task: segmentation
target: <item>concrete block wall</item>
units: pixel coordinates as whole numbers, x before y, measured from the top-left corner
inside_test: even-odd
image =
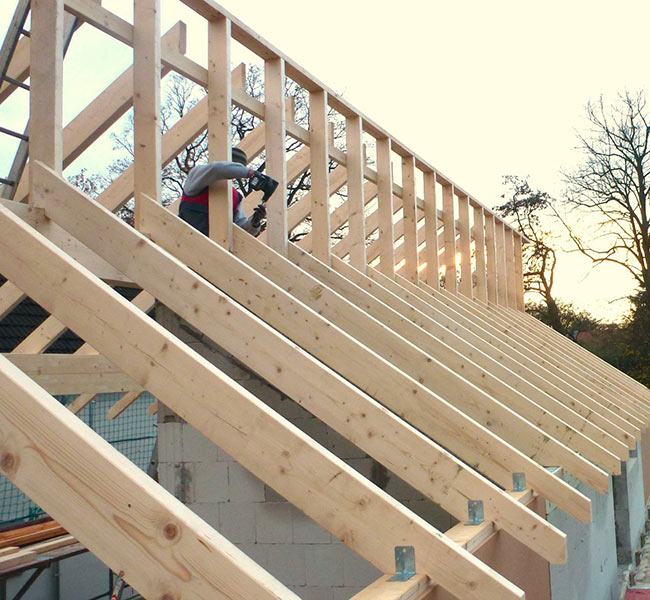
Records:
[[[252,558],[305,600],[346,600],[380,577],[381,573],[240,465],[224,452],[167,409],[159,407],[159,476],[161,484],[169,490]],[[165,307],[157,309],[157,320],[228,375],[335,454],[443,532],[456,522],[449,514],[381,466],[344,438],[258,377],[211,341],[182,321]]]
[[[551,595],[552,600],[618,600],[619,592],[615,528],[614,519],[614,501],[611,476],[609,494],[599,494],[586,485],[558,469],[557,474],[592,500],[592,523],[588,524],[579,523],[552,504],[547,503],[547,520],[567,535],[567,563],[563,565],[550,565]]]
[[[626,565],[633,562],[635,552],[640,548],[640,540],[641,534],[644,530],[646,518],[641,444],[637,442],[637,448],[630,453],[630,458],[622,464],[622,474],[613,477],[613,487],[616,530],[617,554],[619,564]]]

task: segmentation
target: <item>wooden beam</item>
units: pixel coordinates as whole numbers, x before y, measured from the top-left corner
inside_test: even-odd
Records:
[[[366,235],[364,209],[365,205],[364,192],[364,180],[363,167],[365,163],[363,152],[362,131],[362,120],[358,117],[347,117],[346,122],[346,137],[347,169],[345,174],[347,178],[348,196],[347,200],[349,228],[348,236],[350,241],[350,263],[361,271],[366,269]],[[343,167],[337,167],[334,172],[336,175],[336,170]]]
[[[134,77],[134,160],[135,194],[134,224],[137,229],[141,227],[140,197],[144,194],[162,203],[161,190],[161,173],[162,169],[161,150],[161,130],[160,119],[161,103],[160,80],[161,76],[160,13],[159,0],[134,0],[134,29],[133,33]]]
[[[73,162],[120,118],[133,105],[133,67],[129,67],[119,76],[83,110],[67,124],[63,131],[63,168],[67,167]],[[179,52],[184,48],[186,29],[183,23],[179,22],[162,36],[161,44],[164,49],[173,49]],[[23,203],[27,198],[29,192],[28,179],[29,165],[28,163],[17,187],[14,199]],[[165,76],[170,70],[168,66],[163,66],[161,76]]]
[[[421,557],[422,572],[433,577],[453,593],[471,599],[524,598],[521,592],[467,553],[458,550],[442,536],[359,475],[218,371],[214,366],[179,342],[97,281],[37,235],[9,212],[0,208],[0,229],[15,242],[9,247],[3,241],[7,236],[0,236],[0,269],[25,287],[46,310],[56,309],[58,318],[72,326],[96,348],[130,374],[147,381],[147,386],[157,398],[183,417],[205,435],[219,441],[220,446],[254,474],[272,484],[277,491],[326,528],[336,532],[355,550],[385,572],[393,565],[394,532],[399,531],[399,542],[413,545]],[[153,252],[161,259],[165,256],[136,231],[88,200],[49,170],[42,171],[45,185],[54,198],[66,189],[66,200],[77,197],[86,207],[101,211],[106,225],[114,226],[146,253]],[[185,272],[203,289],[197,276],[172,259],[173,278]],[[78,224],[75,206],[57,203]],[[232,308],[233,303],[200,304],[213,309]],[[117,255],[125,257],[123,242],[113,238]],[[77,300],[74,304],[54,301],[60,295]],[[363,519],[357,519],[359,498],[363,498]],[[188,292],[171,294],[187,301]],[[112,317],[107,323],[96,311]],[[386,537],[387,543],[377,544],[379,536]]]
[[[350,600],[424,600],[430,595],[435,586],[427,576],[420,574],[416,574],[406,581],[390,581],[394,574],[387,574],[382,576],[374,582],[350,598]]]
[[[266,133],[265,145],[266,151],[266,169],[269,176],[278,181],[278,186],[268,202],[267,215],[267,242],[274,250],[286,257],[288,232],[287,223],[287,169],[285,155],[286,121],[285,94],[285,78],[284,63],[281,58],[274,58],[265,60],[265,68],[264,89],[265,93]]]
[[[444,288],[453,293],[457,293],[456,241],[455,243],[456,235],[454,203],[454,190],[453,186],[447,185],[443,185],[443,224],[444,246],[445,273]]]
[[[62,110],[63,98],[62,87],[63,65],[63,0],[32,0],[31,5],[30,69],[30,143],[29,148],[31,160],[39,160],[58,172],[62,172]]]
[[[132,404],[143,394],[140,390],[135,392],[130,392],[124,395],[116,402],[110,407],[108,411],[107,416],[109,420],[113,420],[119,416]]]
[[[6,281],[0,288],[0,321],[8,314],[25,298],[25,294],[17,287],[13,283]]]
[[[524,297],[523,267],[522,246],[522,236],[515,233],[514,238],[514,249],[515,271],[515,287],[516,307],[518,310],[523,312],[525,310]]]
[[[79,420],[7,360],[0,356],[0,420],[5,435],[0,446],[0,468],[5,476],[56,519],[87,548],[114,571],[121,574],[143,596],[152,598],[175,597],[182,585],[183,593],[200,598],[256,598],[297,600],[296,596],[275,580],[245,555]],[[214,571],[228,574],[228,579],[212,577]]]
[[[330,197],[328,164],[329,150],[327,119],[327,93],[323,91],[311,91],[309,97],[309,121],[311,164],[311,185],[312,251],[314,256],[328,265],[330,260],[330,230],[329,197]]]
[[[471,249],[470,227],[469,214],[469,198],[463,195],[459,195],[458,200],[459,213],[458,217],[459,237],[460,263],[461,277],[459,287],[460,293],[472,299],[472,286]]]
[[[476,283],[474,290],[474,297],[483,303],[487,303],[487,272],[486,249],[484,214],[482,207],[478,206],[473,206],[474,220],[474,225],[473,230],[474,234],[476,261],[476,267],[475,271]]]
[[[516,275],[516,266],[515,264],[513,230],[510,228],[505,228],[505,242],[506,264],[507,273],[508,297],[508,307],[514,309],[516,308],[518,292],[518,281]]]
[[[260,375],[384,463],[410,483],[422,489],[454,514],[462,518],[468,499],[477,494],[486,499],[487,513],[554,561],[562,560],[564,545],[553,531],[538,522],[528,524],[529,514],[519,523],[518,511],[497,509],[498,503],[509,500],[494,488],[488,492],[483,481],[475,475],[460,478],[457,473],[462,463],[448,464],[451,456],[409,428],[356,389],[325,369],[312,358],[251,317],[236,304],[217,294],[209,286],[190,283],[193,276],[180,272],[175,275],[176,285],[189,286],[203,297],[192,300],[183,295],[175,299],[163,290],[168,288],[160,272],[168,271],[173,266],[149,268],[144,255],[142,266],[137,269],[143,285],[160,286],[161,301],[212,338],[222,340],[225,349],[241,360],[246,360]],[[286,332],[295,340],[307,344],[307,351],[320,355],[319,348],[339,347],[340,354],[348,344],[338,335],[329,343],[331,325],[231,256],[167,211],[150,202],[146,211],[146,223],[154,229],[149,233],[184,260],[189,260],[191,268],[212,280],[236,299],[270,321],[273,326]],[[116,218],[109,237],[117,242],[107,251],[115,260],[121,261],[122,251],[128,244],[141,244]],[[281,323],[282,313],[275,316],[266,312],[264,298],[275,296],[292,315],[290,332]],[[261,254],[277,257],[269,248],[243,232],[236,232],[235,240],[241,237],[254,242]],[[431,456],[435,456],[437,477],[432,482],[430,471],[413,466],[430,464]],[[389,441],[382,436],[368,435],[368,426],[373,430],[389,430],[394,433]],[[84,201],[73,210],[82,210],[85,219],[90,218],[88,202]],[[225,309],[231,323],[224,329],[218,314]],[[363,347],[356,346],[359,364],[366,362]],[[251,344],[258,348],[254,357],[246,357]],[[409,448],[405,453],[390,446],[399,440],[399,448]],[[199,257],[212,256],[209,268]],[[241,332],[239,336],[228,335],[232,327]],[[284,356],[285,362],[280,366],[274,357]],[[351,418],[352,414],[366,414],[364,419]],[[196,313],[197,302],[207,308]],[[310,327],[302,326],[307,319]],[[535,531],[535,540],[529,537]],[[98,213],[97,207],[90,212]]]
[[[417,231],[417,216],[415,180],[415,160],[413,156],[402,158],[402,182],[403,194],[402,198],[403,212],[404,244],[404,252],[405,258],[404,273],[407,278],[417,284],[419,280],[418,240]]]
[[[506,256],[505,229],[503,222],[499,221],[495,223],[496,260],[497,270],[497,304],[501,306],[508,306],[507,263]]]
[[[231,161],[231,105],[232,101],[231,68],[231,21],[223,16],[218,16],[208,21],[208,77],[207,94],[208,102],[208,148],[210,161]],[[210,237],[227,249],[232,248],[233,210],[231,181],[227,179],[215,181],[209,190],[209,227]]]
[[[497,265],[496,242],[496,228],[494,214],[484,212],[485,217],[486,239],[487,283],[487,299],[489,303],[498,303]]]
[[[424,172],[424,201],[425,223],[425,248],[427,268],[426,269],[426,282],[431,286],[438,290],[440,283],[439,265],[438,216],[436,194],[436,180],[434,172]]]
[[[394,256],[393,212],[393,202],[392,193],[393,183],[391,153],[391,138],[381,138],[376,140],[377,166],[377,176],[378,224],[379,234],[378,243],[380,250],[380,268],[383,273],[391,277],[394,272],[395,264]]]
[[[104,393],[128,391],[143,391],[142,386],[137,383],[104,357],[97,355],[82,356],[69,354],[12,354],[4,354],[6,358],[53,395],[77,394],[82,393]]]

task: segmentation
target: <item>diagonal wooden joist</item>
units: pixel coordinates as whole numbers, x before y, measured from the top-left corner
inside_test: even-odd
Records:
[[[263,598],[267,600],[298,600],[296,596],[143,472],[66,409],[7,359],[0,356],[0,472],[54,517],[86,547],[145,597],[153,598],[176,597],[180,590],[197,598],[244,600]]]
[[[547,365],[540,361],[529,350],[495,326],[484,313],[486,309],[477,302],[465,305],[450,295],[444,296],[437,291],[420,281],[419,287],[398,276],[399,286],[412,296],[424,301],[450,318],[485,339],[498,350],[510,355],[514,358],[529,362],[531,366],[539,370],[540,374],[546,378],[568,395],[576,398],[591,411],[601,415],[625,431],[628,436],[627,442],[630,447],[636,437],[640,434],[640,430],[614,411],[607,408],[589,395],[573,386],[564,375],[547,369]],[[369,268],[368,275],[384,286],[386,278],[376,270]],[[568,406],[576,410],[578,406],[569,402]],[[591,416],[588,412],[586,416]]]
[[[445,538],[438,532],[330,454],[222,374],[212,365],[137,310],[4,208],[0,208],[0,269],[61,320],[74,328],[96,348],[209,438],[214,440],[258,477],[269,482],[278,492],[386,573],[393,566],[393,545],[413,545],[423,559],[420,564],[424,572],[454,594],[471,599],[524,598],[521,591]],[[53,193],[54,184],[71,187],[55,174],[44,169],[45,182],[36,175],[33,197],[38,203]],[[141,239],[138,247],[148,248],[147,240],[106,211],[105,217]],[[173,292],[182,297],[190,289]],[[100,230],[93,230],[99,239],[103,236]],[[175,263],[177,273],[185,268]],[[259,444],[265,452],[256,451]]]
[[[150,244],[143,245],[141,236],[69,186],[63,183],[69,199],[75,198],[79,203],[73,212],[86,215],[84,219],[99,218],[104,224],[97,223],[99,230],[108,227],[111,231],[104,237],[113,241],[104,245],[106,256],[117,262],[125,261],[133,265],[131,275],[145,287],[152,290],[167,305],[213,339],[219,340],[226,350],[242,360],[280,390],[292,397],[350,439],[457,516],[463,519],[467,500],[479,491],[475,483],[465,488],[464,479],[486,484],[453,458],[377,405],[369,398],[348,384],[215,290],[199,280],[185,269],[176,269],[175,284],[193,290],[191,298],[170,294],[165,272],[170,273],[175,263]],[[147,201],[143,213],[143,228],[154,228],[156,214],[166,220],[167,240],[179,239],[170,231],[178,228],[195,237],[187,242],[190,254],[205,256],[207,250],[224,261],[215,271],[232,274],[228,278],[253,284],[263,279],[218,246],[152,201]],[[555,560],[562,557],[564,544],[557,539],[557,531],[549,531],[543,521],[535,520],[525,527],[522,522],[513,530],[521,539],[545,548],[544,552]],[[504,502],[517,514],[522,515],[521,508],[506,495],[493,488],[480,494],[489,505],[489,517],[508,530],[512,530],[510,510],[497,509],[498,502]],[[265,290],[250,290],[251,297],[276,295],[283,298],[282,304],[293,305],[293,310],[301,311],[307,319],[308,311],[277,288],[267,285]],[[386,437],[369,432],[392,431],[391,442],[399,445],[391,449]],[[436,471],[422,470],[418,465],[428,465],[431,459],[435,455]],[[126,250],[132,247],[138,256],[136,262]],[[471,436],[463,435],[465,445],[471,443]],[[533,535],[545,539],[541,544],[529,536]],[[69,218],[61,216],[62,220],[71,225]],[[193,268],[200,271],[200,265],[192,263]],[[313,314],[313,325],[320,319]],[[278,356],[285,358],[278,364]]]

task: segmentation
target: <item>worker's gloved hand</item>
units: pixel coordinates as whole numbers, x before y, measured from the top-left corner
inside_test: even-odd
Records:
[[[254,209],[251,221],[251,225],[256,228],[260,226],[262,221],[266,216],[266,209],[264,204],[260,204]]]

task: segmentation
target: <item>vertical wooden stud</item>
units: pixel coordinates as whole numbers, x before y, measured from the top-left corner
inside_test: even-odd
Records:
[[[514,237],[512,228],[508,226],[504,227],[505,252],[507,275],[507,279],[506,279],[508,288],[507,293],[507,305],[511,308],[516,308],[517,289],[516,270],[514,252]]]
[[[517,232],[514,237],[514,252],[515,268],[516,290],[516,306],[518,310],[523,311],[525,310],[524,297],[523,267],[522,244],[522,236]]]
[[[456,244],[455,240],[456,234],[454,203],[454,189],[452,184],[443,185],[443,222],[445,273],[445,289],[457,294]]]
[[[315,257],[329,265],[330,261],[330,226],[329,203],[329,175],[328,171],[329,155],[327,113],[328,109],[327,92],[323,90],[310,91],[309,123],[311,167],[312,225],[312,253]]]
[[[469,216],[469,197],[466,195],[458,195],[458,204],[459,211],[458,220],[459,242],[461,261],[460,265],[461,273],[461,278],[459,288],[460,293],[472,299],[471,256],[470,221]]]
[[[349,218],[350,265],[364,272],[366,271],[365,223],[364,212],[365,201],[364,196],[364,176],[363,172],[364,162],[362,138],[362,118],[357,116],[346,117],[346,137],[347,175]]]
[[[232,79],[230,65],[231,20],[217,14],[208,23],[208,152],[210,161],[231,161],[231,109]],[[209,188],[209,228],[210,238],[227,249],[232,249],[233,207],[231,181],[227,180],[219,180]]]
[[[404,231],[404,253],[405,259],[404,276],[416,284],[419,282],[418,267],[419,266],[418,253],[417,221],[416,204],[415,171],[415,160],[414,156],[402,157],[402,189],[403,209]]]
[[[133,45],[134,65],[133,73],[134,81],[134,199],[135,203],[134,220],[136,229],[142,226],[141,203],[140,196],[144,194],[161,203],[161,178],[162,160],[160,119],[161,101],[160,97],[161,55],[160,37],[161,33],[159,0],[134,0],[134,41]]]
[[[266,166],[268,175],[278,182],[278,186],[268,202],[267,211],[267,244],[283,256],[287,255],[287,243],[288,236],[286,194],[287,181],[285,151],[286,123],[285,92],[285,66],[283,58],[273,58],[265,60],[265,124]]]
[[[483,207],[477,205],[473,207],[474,219],[474,225],[473,229],[474,235],[476,263],[474,296],[482,302],[487,302],[487,277],[485,231]]]
[[[508,306],[508,296],[507,273],[506,256],[505,233],[505,229],[503,221],[495,219],[496,248],[497,270],[497,301],[500,306]]]
[[[393,208],[393,200],[392,196],[393,186],[393,179],[391,157],[391,139],[386,137],[377,139],[376,145],[377,161],[377,185],[379,246],[380,250],[380,271],[387,276],[393,278],[395,262],[394,247]]]
[[[423,177],[424,181],[424,198],[425,232],[425,253],[427,266],[426,269],[426,280],[427,284],[437,290],[440,288],[439,271],[438,220],[436,192],[436,176],[435,172],[425,172]]]
[[[62,123],[63,29],[63,0],[31,0],[31,38],[30,105],[29,152],[31,161],[41,161],[49,167],[58,172],[62,172]],[[30,193],[31,201],[37,202],[36,198]]]
[[[496,233],[495,218],[493,214],[484,211],[484,216],[486,236],[486,250],[487,272],[487,283],[488,303],[496,304],[498,300],[497,269],[496,244]]]

